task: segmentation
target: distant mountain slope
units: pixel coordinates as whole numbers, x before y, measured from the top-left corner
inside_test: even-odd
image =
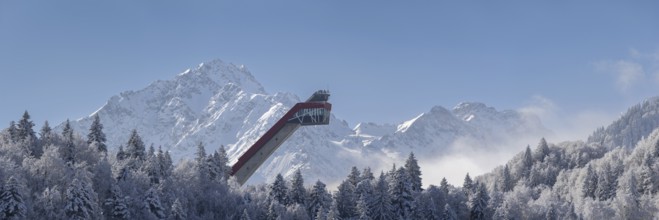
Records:
[[[450,111],[440,106],[433,107],[430,112],[422,114],[397,126],[397,130],[393,134],[385,135],[380,139],[372,142],[367,147],[385,149],[389,151],[405,153],[411,151],[417,152],[420,158],[426,157],[430,158],[446,154],[455,149],[451,148],[457,140],[468,140],[473,143],[478,143],[480,149],[487,150],[497,144],[508,143],[510,139],[528,136],[539,138],[550,133],[541,123],[537,117],[528,116],[512,110],[500,111],[481,103],[460,103]]]
[[[575,141],[552,144],[541,140],[535,148],[529,148],[521,152],[506,163],[490,172],[474,178],[488,186],[490,196],[497,199],[490,204],[494,218],[527,219],[537,219],[555,212],[559,219],[652,219],[659,215],[657,203],[659,189],[656,184],[659,167],[659,97],[654,97],[634,106],[605,128],[598,129],[585,141]]]
[[[124,92],[111,98],[108,102],[93,114],[99,114],[107,135],[109,149],[114,150],[127,141],[131,130],[136,128],[146,144],[151,143],[171,152],[175,160],[192,157],[199,141],[204,142],[207,151],[214,151],[222,145],[226,146],[231,162],[235,161],[245,151],[301,98],[288,93],[269,94],[245,67],[215,60],[201,64],[196,68],[187,70],[170,80],[157,81],[141,90]],[[302,127],[266,161],[249,182],[254,183],[272,179],[278,172],[288,176],[299,168],[308,180],[321,179],[330,183],[343,177],[352,166],[370,166],[375,168],[390,167],[392,163],[401,161],[411,151],[429,158],[446,153],[444,149],[460,138],[468,138],[488,142],[495,142],[514,136],[529,134],[542,134],[548,132],[536,118],[528,117],[514,111],[497,111],[480,103],[462,103],[450,111],[442,107],[435,107],[430,111],[398,125],[379,125],[375,123],[362,123],[352,129],[342,120],[333,116],[329,126]],[[81,133],[86,133],[92,121],[91,116],[71,122],[74,129]],[[476,147],[489,147],[485,145]]]
[[[632,107],[623,115],[621,117],[605,128],[601,128],[595,131],[588,139],[588,143],[595,143],[610,148],[621,146],[630,148],[635,146],[643,137],[646,137],[659,126],[659,97],[654,97]]]

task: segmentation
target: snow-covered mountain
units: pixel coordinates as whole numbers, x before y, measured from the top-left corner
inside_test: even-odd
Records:
[[[457,141],[475,143],[480,150],[498,150],[491,148],[500,147],[498,145],[510,143],[509,139],[518,138],[522,136],[533,137],[540,137],[551,133],[541,123],[538,118],[520,113],[512,110],[498,111],[481,103],[473,103],[465,102],[457,105],[450,111],[444,107],[438,106],[433,107],[430,112],[424,113],[412,119],[398,125],[394,133],[387,135],[368,144],[367,147],[387,151],[390,155],[398,153],[406,154],[409,150],[416,152],[419,158],[431,158],[452,153],[457,150],[455,145]]]
[[[127,141],[131,130],[136,128],[146,144],[151,143],[171,152],[175,159],[192,158],[198,142],[203,142],[209,152],[225,145],[232,163],[244,152],[301,98],[289,93],[268,94],[263,87],[244,66],[239,66],[218,60],[213,60],[179,74],[170,80],[157,81],[141,90],[124,92],[112,98],[98,110],[89,116],[72,122],[73,129],[85,134],[91,123],[93,114],[99,114],[107,136],[109,149],[114,150]],[[351,166],[370,166],[374,168],[388,167],[394,162],[399,163],[411,151],[430,158],[446,153],[445,149],[457,140],[466,138],[482,141],[499,141],[510,137],[528,134],[540,135],[549,133],[536,118],[527,116],[514,111],[499,111],[480,103],[461,103],[451,111],[439,106],[410,120],[397,125],[382,125],[375,123],[360,123],[353,129],[344,121],[332,115],[330,126],[302,127],[266,161],[248,182],[255,183],[270,180],[279,172],[288,177],[299,167],[307,180],[321,179],[327,183],[344,178]]]

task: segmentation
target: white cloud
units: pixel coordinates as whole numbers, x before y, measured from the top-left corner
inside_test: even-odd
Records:
[[[623,92],[629,91],[635,84],[644,80],[645,76],[645,71],[643,67],[640,63],[634,61],[620,60],[618,61],[604,61],[596,63],[596,68],[600,71],[608,73],[613,74],[616,79],[616,84],[618,88]]]
[[[611,75],[615,78],[616,87],[623,93],[628,93],[632,92],[632,89],[637,92],[641,90],[646,90],[650,89],[654,90],[659,83],[659,51],[651,52],[644,52],[631,47],[628,52],[628,58],[615,61],[611,60],[606,60],[594,63],[594,66],[597,71]]]
[[[555,113],[558,109],[555,103],[551,100],[545,97],[538,95],[534,95],[528,105],[517,110],[524,114],[532,115],[544,119],[553,118],[555,115]]]
[[[431,184],[436,185],[441,182],[441,178],[446,178],[449,183],[458,186],[462,185],[464,178],[467,173],[473,178],[480,175],[490,172],[497,167],[503,165],[524,149],[528,145],[535,145],[540,140],[541,136],[531,135],[523,137],[503,137],[499,140],[489,140],[485,144],[481,140],[465,137],[461,137],[454,141],[447,150],[445,155],[434,159],[425,158],[419,162],[423,176],[423,182],[426,187]]]
[[[534,95],[526,106],[518,109],[518,111],[526,115],[538,117],[545,126],[553,132],[553,135],[546,137],[556,141],[556,142],[572,140],[584,140],[597,128],[611,123],[617,116],[617,114],[596,110],[583,109],[576,112],[564,112],[555,102],[548,98],[538,95]]]

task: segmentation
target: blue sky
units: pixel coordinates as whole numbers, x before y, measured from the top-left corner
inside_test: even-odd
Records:
[[[335,115],[353,124],[362,121],[397,123],[429,110],[434,105],[451,107],[462,101],[479,101],[500,109],[519,109],[539,114],[555,129],[572,126],[603,125],[633,104],[659,93],[659,4],[655,1],[550,1],[546,3],[535,1],[225,1],[7,1],[0,1],[0,91],[1,97],[0,124],[19,119],[24,110],[29,110],[39,128],[45,119],[55,123],[88,115],[104,104],[110,97],[123,91],[139,89],[158,79],[171,79],[176,74],[205,61],[217,58],[238,64],[245,64],[269,92],[286,91],[305,97],[316,89],[331,89]]]

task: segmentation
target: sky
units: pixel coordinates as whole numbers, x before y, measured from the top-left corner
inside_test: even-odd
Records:
[[[329,89],[332,93],[333,112],[352,125],[361,122],[400,123],[439,105],[450,108],[463,101],[478,101],[499,109],[514,109],[539,115],[547,126],[569,138],[583,138],[596,127],[608,124],[629,107],[659,93],[659,3],[655,1],[357,1],[90,1],[68,0],[58,1],[0,0],[0,124],[19,119],[27,109],[38,127],[46,120],[53,124],[86,116],[98,109],[112,96],[127,90],[139,90],[155,80],[171,79],[177,74],[206,61],[218,59],[246,66],[269,93],[281,91],[292,92],[304,99],[316,89]]]

